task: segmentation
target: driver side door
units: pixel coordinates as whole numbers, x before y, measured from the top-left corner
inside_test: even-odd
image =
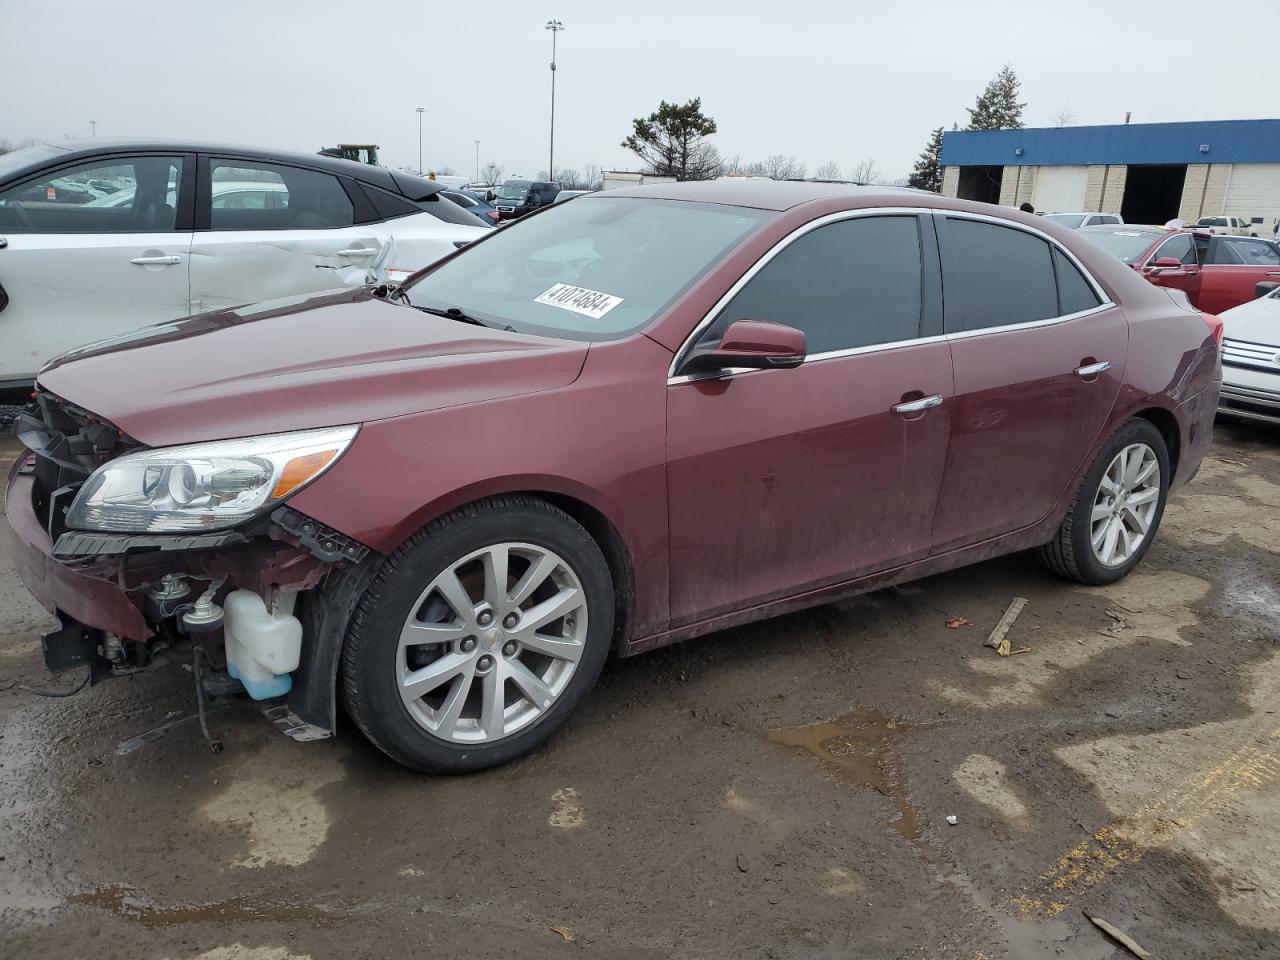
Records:
[[[941,336],[940,279],[931,219],[902,215],[847,216],[794,234],[763,258],[723,299],[710,324],[686,344],[668,382],[668,483],[671,566],[671,626],[676,627],[854,578],[924,557],[929,551],[931,526],[947,450],[952,373],[949,345]],[[691,350],[717,342],[730,323],[745,319],[795,326],[807,336],[807,358],[798,368],[681,375],[679,360]]]

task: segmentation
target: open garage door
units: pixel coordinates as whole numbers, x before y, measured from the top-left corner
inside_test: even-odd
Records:
[[[1280,217],[1280,164],[1233,164],[1223,207],[1223,214],[1249,219],[1262,218],[1262,224],[1253,224],[1251,230],[1261,236],[1271,237],[1271,229],[1276,219]]]
[[[1178,216],[1179,209],[1187,172],[1187,165],[1131,165],[1127,169],[1121,214],[1126,223],[1160,225]]]
[[[1046,213],[1083,211],[1088,168],[1084,166],[1044,166],[1037,169],[1032,203],[1037,212]]]

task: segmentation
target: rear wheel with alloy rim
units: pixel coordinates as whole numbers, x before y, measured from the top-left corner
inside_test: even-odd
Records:
[[[535,498],[509,497],[474,504],[438,520],[390,557],[359,606],[343,650],[343,689],[349,712],[375,744],[400,762],[421,769],[454,772],[481,769],[521,755],[548,738],[593,685],[606,657],[612,632],[614,595],[608,567],[595,540],[567,514]]]
[[[1121,579],[1136,566],[1154,539],[1163,513],[1171,472],[1168,452],[1164,438],[1151,422],[1137,418],[1123,425],[1100,451],[1083,480],[1064,521],[1052,541],[1040,549],[1039,558],[1058,574],[1089,584],[1107,584]]]

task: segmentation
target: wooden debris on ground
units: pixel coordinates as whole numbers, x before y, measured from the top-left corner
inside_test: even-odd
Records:
[[[1086,914],[1087,918],[1096,926],[1113,939],[1124,947],[1141,960],[1152,960],[1152,955],[1121,930],[1102,918]]]
[[[1011,652],[1011,645],[1007,635],[1028,601],[1026,597],[1014,597],[1002,617],[985,642],[985,646],[994,648],[1000,656],[1008,656]]]

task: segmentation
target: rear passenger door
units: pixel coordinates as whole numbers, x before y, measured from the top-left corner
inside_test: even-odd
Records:
[[[1261,239],[1225,236],[1210,238],[1198,305],[1205,312],[1216,314],[1255,299],[1255,287],[1257,283],[1267,281],[1280,281],[1280,253],[1275,244]]]
[[[933,552],[975,543],[1031,525],[1046,517],[1094,446],[1116,400],[1126,360],[1128,333],[1125,318],[1064,249],[1042,234],[1002,220],[958,214],[937,215],[943,269],[946,327],[953,360],[955,387],[947,461],[933,526]]]
[[[263,160],[218,156],[201,156],[197,181],[196,227],[191,252],[191,313],[347,286],[358,286],[379,278],[389,251],[374,224],[357,225],[357,203],[367,203],[357,184],[332,173]]]

